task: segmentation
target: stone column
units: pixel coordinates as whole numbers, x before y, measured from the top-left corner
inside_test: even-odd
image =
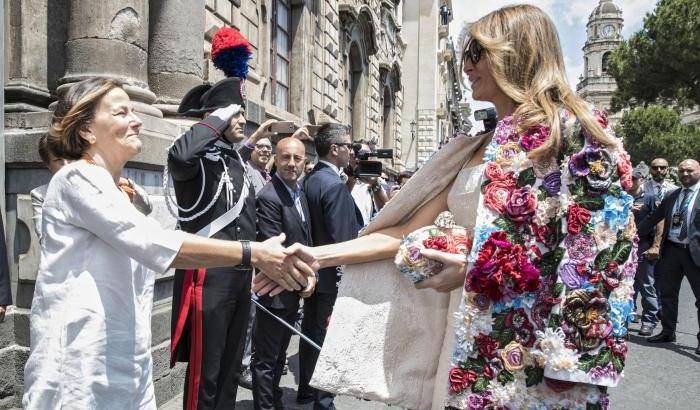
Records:
[[[62,85],[57,90],[62,93],[73,83],[94,75],[107,75],[121,78],[130,83],[124,88],[134,102],[136,111],[162,118],[162,112],[151,105],[157,98],[149,88],[147,67],[148,55],[148,0],[114,0],[110,1],[90,0],[71,0],[67,39],[65,47],[66,56],[65,67],[65,75],[61,80]]]
[[[183,96],[193,87],[202,83],[204,59],[203,49],[205,21],[205,0],[151,0],[149,14],[149,29],[148,81],[151,89],[157,96],[155,107],[159,109],[166,115],[177,115],[177,108]]]
[[[4,109],[10,112],[45,111],[51,98],[47,83],[47,34],[46,30],[47,22],[47,0],[7,0],[3,2],[7,7],[4,14],[4,22],[8,25],[3,27],[5,37],[5,58],[7,70],[4,84],[6,103]]]

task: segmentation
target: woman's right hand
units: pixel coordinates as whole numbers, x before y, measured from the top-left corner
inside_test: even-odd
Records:
[[[263,242],[251,242],[251,264],[265,276],[279,285],[286,290],[290,291],[306,289],[308,282],[307,278],[315,275],[318,265],[314,257],[301,249],[295,252],[291,253],[282,246],[285,237],[284,233]]]
[[[441,271],[420,282],[414,286],[418,289],[422,289],[431,288],[443,293],[449,292],[464,285],[466,275],[467,263],[466,256],[462,254],[453,254],[430,249],[424,249],[420,251],[424,257],[435,260],[443,264]]]

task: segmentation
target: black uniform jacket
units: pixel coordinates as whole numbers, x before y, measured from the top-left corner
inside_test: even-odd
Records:
[[[361,226],[362,217],[349,190],[338,174],[326,164],[319,162],[312,171],[304,179],[303,186],[311,216],[312,237],[315,246],[338,243],[357,238]],[[342,273],[338,267],[329,267],[319,270],[319,281],[316,288],[317,293],[337,294],[337,288]]]
[[[168,167],[173,180],[176,196],[179,206],[186,209],[190,208],[196,203],[204,185],[204,191],[198,205],[191,212],[180,212],[180,217],[187,217],[198,213],[210,203],[215,194],[226,163],[233,187],[231,202],[231,206],[237,202],[243,188],[245,167],[238,154],[222,135],[229,124],[216,117],[210,116],[195,124],[185,133],[175,141],[168,154]],[[255,240],[256,236],[255,194],[252,186],[249,182],[249,191],[239,217],[214,235],[213,238],[228,240]],[[203,290],[203,298],[226,298],[226,292],[216,292],[215,288],[229,289],[241,286],[242,281],[250,281],[252,269],[241,267],[225,267],[222,268],[207,269],[206,283]],[[180,229],[194,234],[229,210],[225,184],[216,202],[207,212],[193,220],[180,222]],[[175,331],[179,316],[179,311],[185,270],[177,270],[174,278],[172,323],[171,330]],[[188,357],[187,347],[178,348],[175,354],[179,361],[186,361]]]
[[[263,187],[258,196],[257,201],[258,230],[258,241],[263,241],[283,233],[287,236],[283,246],[289,246],[295,243],[312,246],[309,209],[303,194],[301,195],[300,200],[304,216],[304,222],[302,219],[289,192],[281,179],[275,176]],[[265,296],[258,298],[261,304],[278,309],[294,306],[300,296],[295,292],[284,291],[279,295],[272,298]]]

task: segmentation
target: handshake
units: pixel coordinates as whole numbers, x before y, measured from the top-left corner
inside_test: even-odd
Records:
[[[305,298],[310,296],[314,291],[317,283],[317,277],[316,273],[321,266],[309,247],[297,243],[285,248],[282,244],[285,239],[285,233],[261,242],[251,242],[251,264],[259,271],[253,281],[253,291],[259,296],[266,295],[274,296],[284,291],[298,291],[301,297]]]

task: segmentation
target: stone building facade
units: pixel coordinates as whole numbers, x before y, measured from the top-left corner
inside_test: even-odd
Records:
[[[618,88],[613,76],[609,74],[607,70],[608,60],[612,52],[623,41],[622,32],[623,25],[622,10],[610,0],[600,0],[599,4],[595,7],[590,16],[587,25],[587,39],[583,48],[584,56],[584,71],[577,86],[577,94],[587,101],[600,108],[609,109],[614,91]],[[622,113],[618,112],[609,117],[610,121],[614,124],[621,119]]]
[[[297,124],[332,121],[351,124],[354,138],[368,140],[377,147],[395,149],[395,159],[386,161],[387,166],[401,169],[403,91],[402,63],[406,45],[400,32],[402,17],[400,0],[108,0],[4,0],[3,24],[4,56],[4,161],[0,165],[6,182],[2,196],[14,303],[0,329],[0,409],[19,407],[23,388],[23,369],[29,350],[29,314],[38,265],[39,248],[32,221],[30,190],[49,181],[50,175],[42,165],[36,149],[39,136],[47,131],[51,105],[71,84],[93,75],[114,75],[130,82],[126,88],[142,120],[143,151],[127,164],[125,174],[147,189],[154,203],[154,216],[166,226],[174,227],[174,220],[166,210],[160,186],[167,147],[193,120],[176,116],[176,109],[184,93],[203,81],[217,82],[223,76],[209,60],[210,40],[219,27],[230,24],[243,32],[255,48],[246,89],[249,100],[247,110],[250,131],[268,118],[290,120]],[[152,324],[155,390],[160,404],[182,391],[184,366],[168,367],[172,280],[172,272],[158,275],[155,288]]]
[[[401,158],[407,169],[413,170],[424,164],[439,147],[442,142],[449,138],[460,125],[459,118],[464,111],[464,106],[460,111],[461,90],[459,86],[458,59],[449,37],[449,24],[452,20],[452,0],[412,0],[403,2],[403,26],[401,31],[406,42],[412,46],[405,53],[403,62],[404,96],[403,122],[401,127],[403,138],[401,153]]]

